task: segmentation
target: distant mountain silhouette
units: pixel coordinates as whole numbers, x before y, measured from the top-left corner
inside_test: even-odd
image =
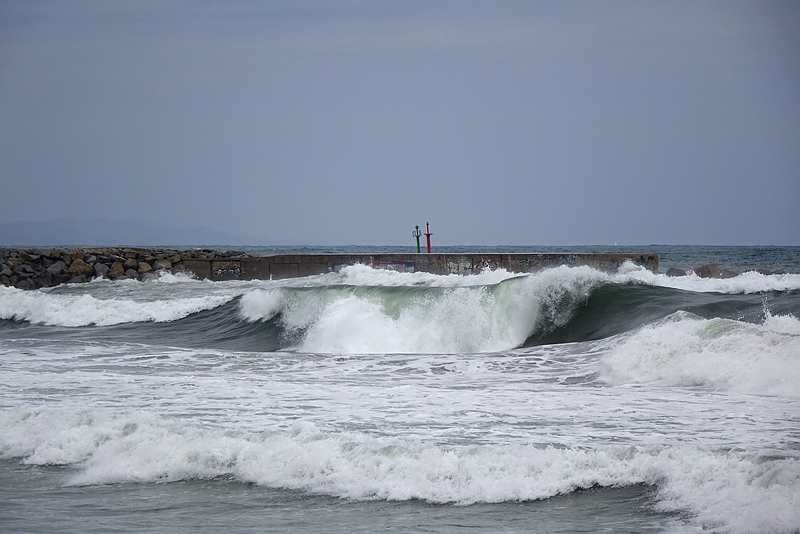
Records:
[[[264,238],[242,235],[214,228],[187,226],[162,225],[151,221],[104,219],[60,219],[47,221],[20,221],[0,222],[0,246],[66,246],[73,245],[102,246],[122,245],[137,246],[184,246],[255,245],[264,243]]]

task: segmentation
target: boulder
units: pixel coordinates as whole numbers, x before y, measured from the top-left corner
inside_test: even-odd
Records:
[[[74,276],[79,275],[87,275],[93,273],[94,271],[92,267],[80,258],[76,258],[78,259],[73,260],[69,267],[70,268],[66,271]]]
[[[139,261],[133,258],[128,258],[124,263],[124,267],[127,269],[137,269]]]
[[[8,265],[4,264],[0,264],[0,276],[9,277],[12,275],[12,271],[10,267]]]
[[[67,283],[73,284],[76,283],[83,283],[87,281],[86,276],[82,275],[84,274],[79,274],[69,279]]]
[[[94,255],[89,254],[84,257],[84,261],[88,264],[93,264],[97,262],[97,257]]]
[[[52,264],[46,269],[48,273],[53,274],[59,274],[63,272],[66,267],[64,261],[59,260]]]
[[[144,261],[143,261],[139,263],[138,272],[143,274],[152,271],[152,268],[150,264]]]
[[[136,270],[132,269],[128,269],[125,271],[125,275],[127,278],[136,279],[138,278],[138,273]]]
[[[53,280],[53,275],[46,271],[34,279],[38,287],[48,287],[52,286],[56,284]]]
[[[27,264],[23,263],[16,265],[15,270],[15,272],[21,275],[28,275],[33,274],[33,270],[31,266]]]
[[[717,264],[705,264],[700,266],[693,269],[698,276],[702,278],[718,278],[720,274],[720,266]]]
[[[34,281],[29,278],[24,279],[20,280],[16,283],[16,287],[20,289],[25,289],[29,290],[36,289],[36,285]]]
[[[737,276],[739,272],[729,269],[720,267],[719,264],[706,264],[695,268],[694,271],[700,278],[731,278]]]
[[[95,263],[94,268],[95,274],[98,276],[105,276],[109,271],[110,270],[108,266],[102,263],[97,262],[99,263]]]
[[[170,261],[163,259],[159,259],[161,260],[156,260],[153,266],[155,270],[169,270],[173,267]]]
[[[120,278],[125,276],[125,269],[123,263],[119,261],[115,261],[111,266],[107,274],[111,278]]]
[[[679,277],[684,276],[686,275],[686,271],[678,268],[670,267],[666,272],[666,276],[671,277]]]

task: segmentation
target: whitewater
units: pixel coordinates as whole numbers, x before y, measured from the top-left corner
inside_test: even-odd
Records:
[[[464,527],[490,531],[741,532],[797,532],[800,528],[800,274],[761,274],[751,270],[729,279],[703,279],[693,273],[671,278],[627,263],[614,274],[567,265],[525,275],[498,270],[467,276],[391,272],[356,264],[339,272],[291,280],[214,282],[170,274],[149,282],[104,280],[32,291],[0,288],[0,530],[43,530],[56,523],[64,531],[140,527],[153,530],[216,531],[236,525],[239,530],[338,531],[410,530],[449,531]]]

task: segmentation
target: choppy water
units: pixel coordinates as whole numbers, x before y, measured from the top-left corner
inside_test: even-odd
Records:
[[[748,272],[731,279],[670,278],[629,266],[609,275],[586,267],[561,267],[525,276],[496,271],[465,277],[393,273],[356,265],[338,273],[285,281],[211,282],[168,276],[152,282],[103,281],[31,292],[0,287],[0,530],[128,530],[455,531],[468,527],[488,531],[678,531],[791,532],[800,529],[800,284],[798,249],[770,250],[767,262],[791,273],[771,276]],[[701,258],[689,247],[671,253],[689,266]]]

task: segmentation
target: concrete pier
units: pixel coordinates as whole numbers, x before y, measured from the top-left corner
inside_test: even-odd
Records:
[[[280,279],[335,272],[349,265],[363,264],[376,268],[407,272],[425,272],[437,274],[475,274],[487,269],[503,268],[512,272],[532,272],[560,265],[587,265],[603,271],[613,271],[628,260],[654,271],[658,270],[659,256],[649,253],[442,253],[426,254],[404,253],[330,254],[280,254],[261,256],[241,251],[226,251],[210,249],[167,249],[153,248],[105,247],[100,248],[46,249],[0,249],[0,285],[29,289],[53,286],[64,283],[81,283],[96,278],[149,280],[164,272],[188,272],[201,279],[220,280]]]
[[[182,269],[198,277],[214,280],[265,279],[280,279],[313,275],[337,271],[346,266],[357,264],[403,272],[426,272],[436,274],[475,274],[487,269],[503,268],[512,272],[527,273],[561,265],[585,265],[604,271],[614,271],[627,260],[657,272],[659,259],[656,254],[618,253],[580,253],[576,254],[560,253],[523,253],[501,254],[497,253],[417,254],[388,253],[384,254],[298,254],[200,259],[187,259],[182,261]]]

